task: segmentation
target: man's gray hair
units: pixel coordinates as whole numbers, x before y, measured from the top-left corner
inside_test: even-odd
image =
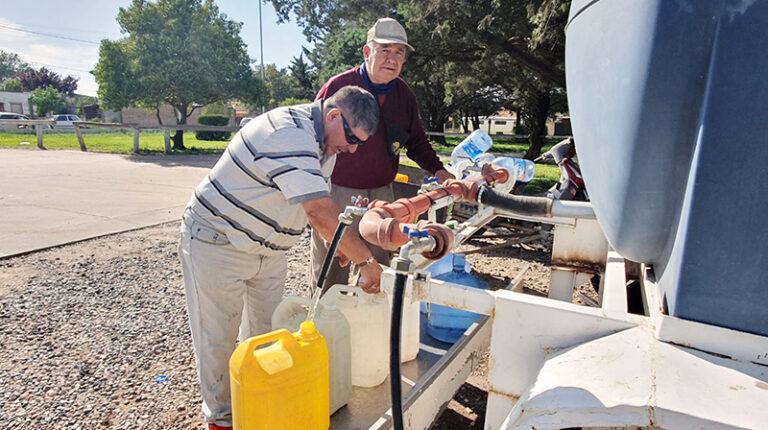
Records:
[[[379,115],[379,106],[374,96],[369,92],[359,87],[350,85],[342,88],[325,101],[325,108],[337,108],[341,110],[345,118],[351,127],[360,128],[369,136],[375,134],[378,127]]]

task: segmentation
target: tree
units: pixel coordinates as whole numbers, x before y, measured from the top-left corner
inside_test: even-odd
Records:
[[[22,90],[21,84],[19,80],[15,78],[9,78],[2,81],[2,91],[17,92],[21,92]]]
[[[99,86],[99,97],[107,108],[116,109],[135,105],[156,110],[159,122],[159,108],[163,103],[173,106],[177,125],[183,125],[196,109],[221,100],[238,99],[247,103],[259,101],[265,90],[263,83],[256,78],[250,68],[250,60],[240,35],[241,24],[228,19],[211,0],[160,0],[153,2],[134,0],[129,8],[120,8],[117,19],[126,37],[117,41],[102,40],[97,65],[93,73]],[[173,149],[184,150],[183,131],[177,131],[173,137]]]
[[[56,113],[62,112],[65,108],[65,104],[61,94],[52,86],[48,86],[43,88],[38,88],[32,91],[29,99],[30,103],[34,105],[39,116],[44,116],[51,112]]]
[[[20,82],[21,86],[24,91],[32,91],[39,88],[52,87],[62,94],[69,96],[73,96],[76,89],[78,80],[71,76],[62,79],[61,76],[43,67],[38,70],[28,68],[17,72],[16,77]]]
[[[299,57],[294,57],[289,68],[291,73],[291,77],[294,83],[295,91],[294,97],[298,99],[306,99],[313,100],[318,88],[315,82],[316,72],[309,64],[305,62],[303,57],[305,52],[303,50]]]
[[[98,98],[89,96],[83,96],[85,97],[78,98],[76,102],[76,113],[84,118],[86,116],[83,111],[83,107],[86,106],[98,105]]]
[[[564,62],[564,30],[570,2],[566,0],[522,0],[514,2],[499,2],[495,0],[484,0],[462,4],[459,9],[451,0],[412,0],[401,8],[408,24],[409,34],[413,34],[420,38],[417,46],[421,48],[426,44],[429,48],[418,50],[421,54],[443,59],[461,65],[462,75],[482,77],[482,84],[499,86],[513,94],[522,119],[529,131],[529,150],[524,157],[532,159],[539,155],[545,140],[545,124],[547,117],[552,115],[551,94],[563,92],[565,85]],[[556,109],[566,109],[560,105]]]
[[[464,77],[453,82],[448,86],[449,94],[448,99],[457,104],[457,111],[460,115],[462,128],[466,133],[471,129],[478,129],[480,125],[480,117],[488,117],[503,109],[512,109],[514,97],[510,92],[499,86],[481,86],[480,80],[475,77]],[[470,128],[469,121],[473,122]]]
[[[339,29],[328,34],[322,42],[316,44],[313,52],[308,55],[309,59],[315,66],[318,70],[318,87],[322,86],[328,79],[353,67],[362,63],[363,59],[362,48],[366,41],[367,29],[362,27],[354,27],[349,26]]]
[[[442,84],[467,77],[475,77],[480,80],[475,88],[500,87],[512,94],[520,109],[526,113],[522,118],[530,130],[528,158],[537,157],[544,142],[545,119],[553,114],[552,95],[562,92],[565,87],[564,60],[564,28],[567,20],[570,0],[520,0],[512,2],[502,2],[498,0],[480,0],[469,2],[458,2],[454,0],[387,0],[375,2],[368,0],[346,0],[342,2],[326,2],[319,0],[271,0],[283,21],[293,14],[309,39],[326,41],[341,29],[352,26],[368,27],[379,16],[391,16],[399,20],[407,29],[410,43],[418,48],[415,53],[410,53],[403,74],[416,92],[424,115],[425,106],[428,111],[425,120],[429,127],[436,126],[437,119],[450,110],[452,93]],[[437,107],[441,96],[445,98],[441,107]],[[320,76],[325,73],[320,66]]]
[[[26,62],[22,61],[18,54],[11,52],[0,50],[0,81],[4,81],[15,76],[20,71],[29,68],[29,66]]]
[[[251,108],[258,108],[263,107],[270,109],[279,106],[282,101],[295,96],[296,92],[295,84],[285,69],[279,69],[273,64],[265,66],[264,72],[267,83],[267,96],[261,105],[255,105]],[[260,69],[257,69],[256,73],[260,73]]]
[[[310,103],[313,101],[310,99],[298,99],[293,97],[289,97],[278,104],[280,106],[291,106],[293,105]]]

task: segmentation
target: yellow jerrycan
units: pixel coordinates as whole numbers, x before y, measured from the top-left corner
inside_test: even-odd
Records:
[[[295,334],[283,329],[247,339],[234,352],[229,362],[233,426],[235,430],[316,429],[327,429],[329,425],[329,372],[328,353],[325,341],[311,321],[304,321]]]

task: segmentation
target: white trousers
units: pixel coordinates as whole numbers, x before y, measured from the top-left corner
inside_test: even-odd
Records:
[[[241,340],[271,331],[271,316],[282,298],[287,268],[285,255],[256,255],[243,253],[232,246],[222,234],[215,231],[187,210],[182,223],[179,252],[183,273],[190,325],[203,401],[202,407],[206,422],[224,426],[231,426],[231,411],[229,369],[229,360],[236,347],[239,333]]]

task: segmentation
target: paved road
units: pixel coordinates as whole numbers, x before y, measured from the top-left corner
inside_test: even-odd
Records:
[[[183,210],[193,190],[217,159],[219,155],[193,155],[155,156],[104,154],[88,152],[30,149],[0,149],[0,258],[94,237],[143,227],[180,219]]]

